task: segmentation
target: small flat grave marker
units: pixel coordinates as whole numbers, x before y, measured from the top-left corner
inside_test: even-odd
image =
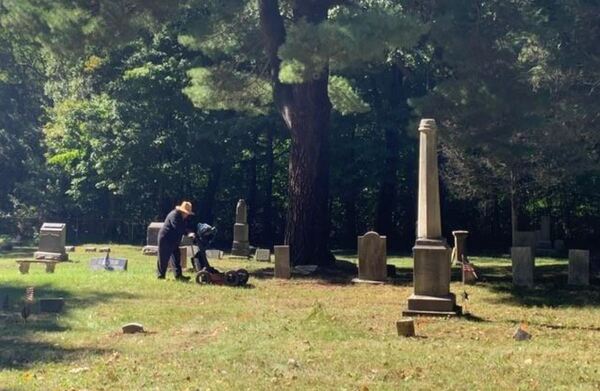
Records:
[[[98,249],[98,252],[105,253],[107,253],[111,251],[110,247],[102,247]]]
[[[257,249],[255,255],[256,262],[257,261],[270,262],[270,250],[268,249]]]
[[[90,264],[90,269],[96,271],[100,270],[113,271],[127,271],[127,267],[128,261],[127,259],[119,258],[109,258],[106,257],[102,258],[95,258],[91,259]]]
[[[96,247],[85,247],[85,252],[95,252],[97,251]]]

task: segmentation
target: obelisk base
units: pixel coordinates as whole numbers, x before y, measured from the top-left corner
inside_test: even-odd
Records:
[[[453,316],[461,314],[461,308],[457,306],[455,296],[449,291],[450,279],[450,251],[444,239],[423,239],[419,238],[413,248],[414,260],[414,294],[409,297],[407,310],[403,311],[403,315],[408,316],[418,315],[435,316]]]
[[[409,297],[408,302],[408,309],[402,312],[403,316],[458,316],[462,314],[462,310],[460,306],[457,306],[454,294],[450,293],[448,296],[442,297],[434,296],[416,295],[414,294]]]

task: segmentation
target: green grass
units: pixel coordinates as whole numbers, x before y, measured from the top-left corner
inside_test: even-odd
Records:
[[[298,389],[368,390],[492,389],[600,389],[600,368],[597,345],[600,338],[600,291],[596,285],[586,290],[566,287],[566,260],[542,259],[536,261],[538,283],[533,290],[512,291],[509,259],[472,257],[484,281],[470,288],[453,281],[452,290],[458,294],[466,289],[471,296],[466,308],[473,316],[449,319],[425,318],[417,319],[418,338],[398,338],[394,327],[411,292],[410,258],[390,258],[400,269],[398,282],[392,286],[348,285],[348,275],[332,279],[297,278],[290,281],[273,280],[262,270],[270,264],[226,260],[213,262],[218,269],[245,267],[255,274],[250,278],[251,287],[244,289],[158,281],[154,278],[155,257],[142,256],[139,247],[113,246],[113,255],[129,258],[129,272],[91,272],[88,268],[89,258],[100,255],[84,254],[81,248],[69,255],[74,262],[59,264],[55,274],[46,274],[41,266],[32,265],[29,275],[19,275],[14,258],[23,256],[22,249],[0,256],[0,298],[9,293],[12,307],[0,320],[0,390],[91,390]],[[35,314],[24,324],[17,315],[20,300],[27,286],[36,286],[36,297],[65,297],[67,306],[61,315]],[[510,338],[518,322],[527,322],[534,339],[525,343]],[[142,322],[148,334],[121,335],[119,326],[130,321]]]

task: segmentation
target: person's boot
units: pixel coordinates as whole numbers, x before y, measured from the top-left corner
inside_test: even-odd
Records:
[[[175,276],[175,280],[183,282],[189,282],[191,278],[192,277],[181,275],[177,275],[179,276]]]

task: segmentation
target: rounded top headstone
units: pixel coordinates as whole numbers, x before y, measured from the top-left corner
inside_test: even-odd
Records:
[[[429,133],[433,133],[437,131],[437,127],[435,119],[421,119],[419,126],[419,130],[420,132]]]

